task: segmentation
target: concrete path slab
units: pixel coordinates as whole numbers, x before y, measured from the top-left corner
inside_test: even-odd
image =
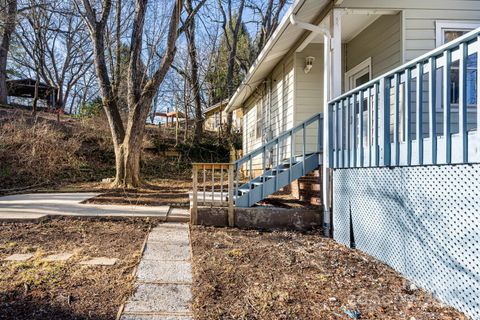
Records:
[[[178,233],[165,233],[152,230],[150,234],[148,239],[148,243],[153,244],[153,243],[174,244],[189,246],[188,236],[188,232],[183,232],[179,231]]]
[[[192,297],[190,285],[170,284],[139,284],[136,288],[135,294],[131,297],[124,310],[125,313],[166,313],[170,314],[174,313],[186,315],[190,312],[190,304]]]
[[[55,254],[49,255],[41,260],[49,262],[62,262],[66,261],[74,255],[71,253],[58,253],[60,254]]]
[[[112,266],[119,260],[115,258],[101,257],[96,257],[89,260],[83,261],[79,263],[82,265],[101,266]]]
[[[123,308],[122,320],[183,320],[192,319],[191,306],[192,295],[191,291],[192,275],[191,265],[189,225],[184,223],[164,223],[150,231],[141,261],[137,270],[136,291],[128,300]]]
[[[169,261],[147,260],[143,259],[140,263],[138,268],[137,275],[138,281],[149,283],[192,283],[191,263],[184,261]]]
[[[147,243],[144,254],[143,259],[150,260],[163,260],[172,261],[170,260],[179,261],[185,261],[190,259],[190,248],[188,244],[182,243],[157,243]]]
[[[165,219],[169,210],[169,206],[147,206],[82,204],[82,202],[98,195],[98,193],[41,193],[37,194],[25,194],[0,197],[0,220],[23,220],[40,219],[52,215],[71,216],[108,217],[157,217]]]
[[[35,255],[32,254],[13,254],[9,256],[8,256],[3,260],[8,261],[15,261],[17,262],[26,261],[30,259]]]
[[[167,221],[170,222],[189,222],[190,220],[190,216],[189,209],[185,208],[171,208],[168,214]]]

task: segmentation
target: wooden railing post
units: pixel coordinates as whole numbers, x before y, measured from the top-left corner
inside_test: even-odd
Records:
[[[379,81],[379,98],[378,107],[381,108],[380,118],[379,125],[379,148],[380,146],[379,155],[379,162],[381,166],[390,166],[391,157],[390,142],[390,80],[382,77]]]
[[[194,163],[193,166],[193,172],[192,176],[193,182],[193,192],[192,199],[191,218],[191,222],[193,225],[197,224],[198,201],[198,168]]]
[[[235,223],[234,222],[234,201],[233,197],[234,179],[234,165],[232,162],[228,167],[228,226],[233,227]]]

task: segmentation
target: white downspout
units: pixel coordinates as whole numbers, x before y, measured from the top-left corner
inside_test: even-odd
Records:
[[[328,101],[332,94],[331,77],[332,68],[331,55],[332,48],[331,41],[332,36],[329,28],[319,26],[304,22],[298,20],[296,16],[292,14],[290,17],[290,21],[293,25],[312,32],[312,34],[308,37],[313,40],[314,34],[324,34],[324,68],[323,93],[324,115],[323,150],[322,173],[322,189],[324,210],[323,215],[323,232],[325,236],[330,237],[331,233],[330,204],[330,189],[329,138],[329,125]]]

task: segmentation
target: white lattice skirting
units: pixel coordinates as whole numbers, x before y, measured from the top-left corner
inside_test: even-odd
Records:
[[[334,192],[333,204],[334,240],[349,246],[354,240],[356,248],[365,252],[386,263],[422,287],[430,291],[441,300],[464,312],[475,319],[480,319],[480,165],[457,165],[379,168],[340,169],[334,170],[333,183]]]

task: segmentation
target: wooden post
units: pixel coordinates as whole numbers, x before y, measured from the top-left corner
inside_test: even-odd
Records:
[[[443,134],[445,141],[445,155],[444,164],[451,164],[451,126],[450,121],[451,113],[450,115],[451,101],[451,93],[449,89],[451,84],[451,52],[447,49],[444,53],[443,81],[443,111]]]
[[[423,100],[422,102],[423,96],[423,63],[417,63],[417,71],[416,94],[416,137],[418,145],[417,144],[418,150],[418,162],[414,164],[423,165]]]
[[[429,78],[428,82],[429,92],[429,134],[431,145],[431,164],[437,164],[437,144],[436,111],[437,107],[436,94],[436,70],[437,72],[436,63],[436,57],[430,57],[429,62]]]
[[[234,205],[233,194],[234,182],[233,184],[234,178],[233,179],[234,173],[234,165],[235,164],[231,163],[228,168],[228,224],[231,228],[235,225],[234,220]]]
[[[468,47],[465,43],[461,43],[459,49],[460,54],[459,65],[459,132],[461,143],[459,146],[456,146],[456,150],[461,150],[462,156],[462,162],[467,164],[468,160],[468,142],[467,119],[467,67],[468,51]],[[477,89],[478,92],[478,86]]]
[[[194,163],[193,165],[193,194],[192,198],[191,219],[191,224],[195,225],[196,223],[197,225],[197,217],[198,207],[197,209],[198,203],[198,168]]]

